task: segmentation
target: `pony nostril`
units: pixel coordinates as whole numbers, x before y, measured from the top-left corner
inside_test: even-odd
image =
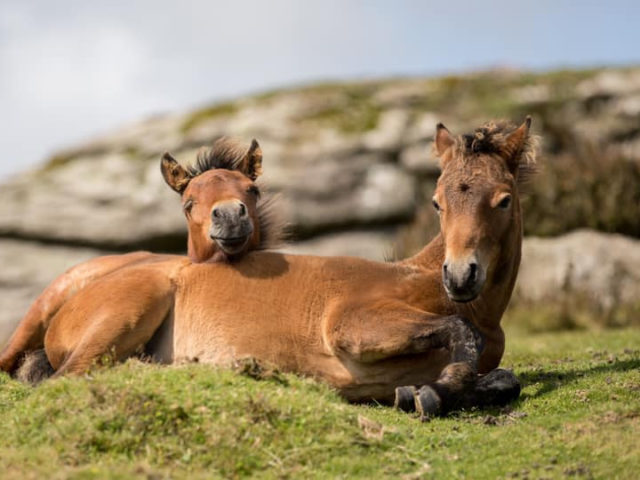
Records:
[[[247,210],[245,204],[241,203],[240,202],[239,215],[239,216],[243,217],[244,216],[247,214]]]
[[[446,282],[448,278],[448,267],[446,263],[444,263],[442,268],[443,272],[443,277]]]
[[[469,282],[475,282],[477,278],[477,274],[478,270],[477,265],[476,263],[471,263],[469,266],[470,270],[469,275]]]
[[[219,209],[218,208],[215,208],[214,210],[213,208],[212,215],[217,218],[221,215],[220,214]]]

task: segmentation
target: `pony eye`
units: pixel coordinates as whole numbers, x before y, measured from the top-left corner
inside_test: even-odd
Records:
[[[188,200],[184,203],[183,207],[183,211],[184,209],[185,213],[190,213],[193,206],[193,202],[192,200]]]
[[[436,200],[435,199],[431,201],[434,207],[437,212],[440,212],[441,209],[440,206]]]
[[[251,185],[247,190],[247,193],[249,193],[257,197],[261,196],[260,195],[260,191],[259,188],[255,185]]]
[[[511,200],[511,196],[506,196],[498,203],[498,207],[502,209],[506,209],[509,207]]]

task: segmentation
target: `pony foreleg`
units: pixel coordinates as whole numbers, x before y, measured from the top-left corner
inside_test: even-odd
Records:
[[[426,415],[445,412],[457,406],[458,399],[465,393],[473,389],[478,372],[478,363],[483,344],[481,333],[468,321],[459,315],[439,317],[408,308],[393,308],[375,311],[355,309],[335,311],[325,325],[325,338],[331,349],[338,357],[344,357],[374,369],[377,364],[393,358],[405,358],[409,355],[424,354],[437,349],[446,349],[449,353],[449,361],[437,376],[434,383],[418,391],[413,387],[400,387],[396,392],[396,402],[403,409],[419,409]]]
[[[443,344],[451,352],[451,363],[444,367],[439,377],[433,384],[422,386],[417,392],[415,398],[415,406],[423,418],[427,418],[433,415],[445,413],[459,406],[464,395],[474,389],[478,372],[478,362],[482,348],[482,337],[475,327],[463,317],[457,316],[445,317],[447,323],[445,327],[440,329],[438,333]]]
[[[474,389],[466,393],[461,401],[461,406],[466,408],[470,407],[503,406],[518,398],[521,390],[521,383],[512,371],[500,368],[496,368],[487,374],[482,376],[478,379]]]
[[[375,309],[347,308],[334,309],[325,321],[324,336],[329,348],[338,356],[345,355],[359,362],[370,363],[393,357],[424,353],[432,349],[445,348],[450,352],[452,362],[473,364],[473,370],[477,372],[478,355],[484,345],[481,334],[469,321],[458,315],[438,316],[410,308],[391,306],[393,307],[376,311]]]

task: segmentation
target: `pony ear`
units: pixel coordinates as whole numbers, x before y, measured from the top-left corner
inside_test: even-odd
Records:
[[[241,161],[238,170],[254,181],[262,174],[262,157],[263,159],[262,151],[256,139],[253,139],[247,152]]]
[[[175,191],[182,194],[192,177],[187,170],[182,167],[167,151],[161,158],[161,171],[164,179],[169,186]]]
[[[455,139],[448,130],[442,123],[438,123],[436,127],[435,144],[436,155],[439,157],[442,157],[448,149],[452,147],[455,143]]]
[[[522,124],[515,130],[507,136],[503,149],[508,166],[511,172],[515,173],[518,168],[520,159],[520,155],[527,140],[529,135],[529,131],[531,123],[531,117],[527,116]]]

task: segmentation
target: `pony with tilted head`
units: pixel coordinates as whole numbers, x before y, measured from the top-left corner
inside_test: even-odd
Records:
[[[282,237],[284,223],[278,213],[273,196],[263,193],[255,181],[262,173],[262,151],[254,139],[249,148],[230,138],[221,138],[214,143],[212,148],[200,150],[194,165],[184,169],[168,152],[163,155],[161,161],[161,173],[171,188],[181,194],[183,210],[188,223],[188,256],[193,263],[237,261],[249,251],[262,250],[278,245]],[[26,353],[43,348],[45,335],[52,318],[71,297],[95,281],[126,267],[152,264],[178,257],[147,252],[136,252],[128,254],[98,257],[73,267],[53,281],[34,302],[0,356],[0,370],[12,373]]]
[[[426,417],[467,405],[502,404],[519,396],[519,382],[511,372],[498,368],[504,351],[504,335],[499,323],[511,296],[519,267],[522,241],[522,220],[519,196],[521,185],[535,167],[535,142],[528,117],[519,127],[502,122],[485,124],[468,135],[455,137],[441,123],[437,126],[434,144],[442,169],[432,202],[440,216],[441,232],[416,255],[400,262],[382,263],[356,258],[287,255],[275,252],[251,252],[235,263],[193,263],[174,259],[149,267],[124,269],[97,282],[68,301],[53,319],[45,340],[46,355],[56,375],[84,372],[102,353],[111,351],[120,360],[142,345],[158,362],[169,363],[195,359],[217,365],[231,365],[242,356],[272,363],[284,370],[312,376],[330,384],[349,401],[394,403],[403,410],[418,410]],[[116,318],[130,326],[126,331],[95,327],[103,318]],[[99,299],[103,290],[118,292],[118,301],[106,306]]]

